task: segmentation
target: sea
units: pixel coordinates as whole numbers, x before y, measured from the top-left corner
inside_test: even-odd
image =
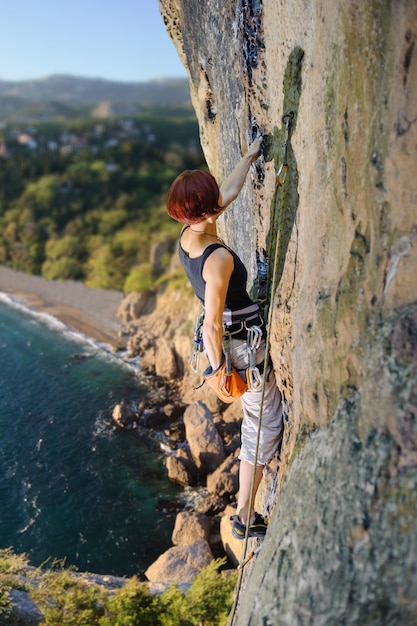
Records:
[[[170,546],[174,520],[167,512],[166,502],[180,502],[184,492],[168,481],[161,444],[161,434],[142,428],[127,431],[116,427],[112,419],[112,409],[120,402],[134,405],[146,398],[146,388],[137,363],[114,355],[109,348],[71,330],[50,315],[33,311],[5,294],[0,294],[0,548],[12,548],[15,553],[27,555],[32,566],[46,566],[61,563],[83,571],[120,576],[143,575],[144,570]]]

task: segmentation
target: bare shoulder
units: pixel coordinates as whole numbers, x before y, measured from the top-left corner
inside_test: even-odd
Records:
[[[222,246],[213,251],[204,263],[203,274],[204,281],[223,279],[229,281],[232,272],[234,268],[234,260],[231,252]]]

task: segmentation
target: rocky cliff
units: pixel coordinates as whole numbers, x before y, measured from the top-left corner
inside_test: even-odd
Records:
[[[211,170],[220,180],[230,171],[259,129],[266,135],[264,157],[258,161],[239,199],[221,220],[222,234],[243,258],[249,270],[253,291],[264,281],[266,263],[276,265],[278,282],[272,298],[271,356],[278,375],[288,415],[278,493],[268,534],[241,598],[236,623],[240,625],[295,624],[417,624],[417,452],[416,435],[417,289],[416,158],[417,136],[417,6],[414,0],[293,0],[236,0],[226,3],[219,0],[160,0],[160,10],[189,75],[191,96],[199,121],[202,145]],[[285,130],[282,115],[294,112],[288,140],[288,181],[276,190],[275,173],[281,162]]]

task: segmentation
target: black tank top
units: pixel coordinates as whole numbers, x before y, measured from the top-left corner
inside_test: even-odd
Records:
[[[204,264],[208,257],[218,248],[225,248],[232,254],[234,261],[234,268],[230,278],[223,317],[224,324],[229,327],[234,326],[241,320],[251,321],[251,324],[257,324],[261,323],[258,305],[252,301],[248,294],[246,289],[247,277],[247,271],[243,263],[237,254],[223,243],[214,243],[207,246],[199,257],[192,258],[182,249],[180,236],[179,247],[179,257],[196,295],[204,306],[206,283],[202,275]]]

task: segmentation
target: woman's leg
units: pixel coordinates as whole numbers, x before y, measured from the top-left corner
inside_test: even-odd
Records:
[[[256,464],[253,501],[261,480],[264,466],[277,450],[282,437],[283,427],[281,396],[276,383],[274,374],[271,370],[264,390],[246,392],[242,397],[243,418],[241,432],[241,444],[239,478],[239,492],[237,506],[237,512],[242,523],[246,523],[248,515],[250,493],[254,463]],[[244,370],[248,365],[247,345],[245,341],[232,339],[232,364],[239,370]],[[263,341],[257,352],[256,359],[257,363],[263,362],[265,354],[265,342]],[[262,421],[259,433],[259,421],[262,410]],[[252,501],[251,513],[251,519],[254,513]],[[259,446],[257,444],[259,434]]]
[[[237,511],[240,519],[243,524],[246,524],[248,516],[248,512],[250,493],[252,480],[252,476],[254,468],[253,464],[243,460],[240,462],[239,475],[239,492],[237,506]],[[263,466],[261,465],[257,465],[255,471],[255,478],[252,508],[250,515],[252,519],[254,514],[253,503],[254,502],[256,493],[262,478]]]
[[[256,465],[264,465],[271,458],[278,448],[282,439],[283,427],[283,421],[281,395],[276,383],[274,372],[270,370],[265,387],[256,391],[248,391],[241,397],[243,413],[242,432],[242,448],[239,459],[254,464],[256,455]],[[243,340],[232,339],[231,343],[232,353],[232,364],[239,372],[244,379],[245,369],[248,365],[248,358],[247,343]],[[256,354],[256,363],[263,363],[265,356],[265,341],[263,340]],[[259,422],[262,411],[262,423],[259,435],[259,447],[257,456],[255,453],[257,445]]]

